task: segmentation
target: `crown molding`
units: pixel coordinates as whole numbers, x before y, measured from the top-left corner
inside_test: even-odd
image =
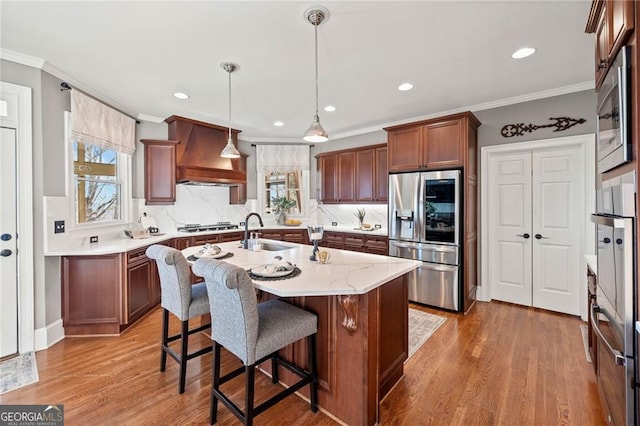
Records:
[[[159,124],[164,122],[165,121],[163,118],[148,114],[140,113],[137,116],[138,120],[145,121]]]
[[[42,69],[46,60],[40,58],[28,55],[18,52],[3,48],[0,48],[0,59],[6,60],[20,64],[35,68]]]

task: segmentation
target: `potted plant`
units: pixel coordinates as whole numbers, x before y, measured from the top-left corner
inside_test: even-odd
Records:
[[[358,218],[359,224],[359,228],[363,228],[364,219],[366,215],[366,212],[364,208],[360,209],[357,209],[355,213],[353,214]]]
[[[275,197],[271,199],[271,203],[273,210],[277,217],[277,224],[284,225],[286,221],[286,215],[290,209],[296,205],[296,201],[285,197]]]

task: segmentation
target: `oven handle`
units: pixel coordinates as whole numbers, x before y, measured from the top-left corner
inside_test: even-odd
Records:
[[[597,214],[591,214],[591,222],[601,225],[614,228],[622,229],[626,227],[626,222],[624,217],[618,217],[608,216]]]
[[[611,346],[602,333],[599,329],[598,325],[597,316],[598,313],[602,313],[606,316],[605,312],[601,311],[599,306],[595,304],[592,304],[590,310],[591,308],[591,323],[598,336],[605,344],[608,349],[613,355],[615,364],[623,366],[626,365],[626,358],[620,351],[616,350]]]

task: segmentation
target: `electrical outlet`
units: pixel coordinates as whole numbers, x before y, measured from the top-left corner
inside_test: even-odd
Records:
[[[54,233],[64,233],[65,231],[65,221],[63,220],[56,220],[58,221],[54,221]]]
[[[90,243],[97,243],[98,241],[98,236],[91,236],[90,239]]]
[[[337,226],[339,224],[336,222],[331,222],[332,227],[333,226]]]
[[[243,221],[242,220],[239,224],[239,226],[243,227],[244,225],[245,227],[245,222]]]

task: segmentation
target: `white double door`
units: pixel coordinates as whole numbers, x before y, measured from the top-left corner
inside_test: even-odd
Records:
[[[493,299],[576,315],[580,314],[581,261],[585,211],[585,159],[580,146],[498,153],[493,153],[489,158],[488,165],[489,189],[488,196],[489,280]]]

